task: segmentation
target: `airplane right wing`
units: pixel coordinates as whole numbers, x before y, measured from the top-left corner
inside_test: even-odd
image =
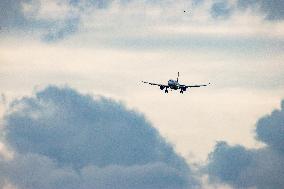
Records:
[[[198,87],[207,86],[211,84],[209,82],[208,84],[196,85],[180,85],[181,88],[189,88]]]

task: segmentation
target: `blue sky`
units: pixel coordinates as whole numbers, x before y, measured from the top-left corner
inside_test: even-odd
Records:
[[[47,91],[46,86],[69,86],[79,93],[107,97],[123,102],[125,108],[143,113],[145,117],[163,138],[172,145],[175,152],[170,152],[187,161],[188,167],[194,171],[189,173],[190,177],[196,177],[195,166],[207,165],[211,167],[209,172],[198,177],[194,183],[205,188],[230,188],[239,187],[238,182],[247,183],[239,176],[237,180],[223,179],[223,173],[211,169],[222,166],[218,160],[223,158],[218,149],[229,154],[236,151],[247,152],[255,159],[261,154],[267,151],[274,151],[267,156],[279,159],[280,165],[283,161],[281,155],[275,154],[274,146],[265,139],[258,140],[259,132],[254,131],[258,128],[257,119],[276,109],[281,109],[280,105],[284,94],[284,63],[284,23],[283,0],[266,1],[262,0],[205,0],[201,1],[169,0],[164,1],[112,0],[69,0],[60,1],[54,0],[5,0],[0,2],[0,20],[1,26],[0,41],[0,56],[1,116],[12,111],[9,103],[24,96],[31,98],[40,91]],[[181,74],[180,83],[198,84],[212,82],[210,87],[191,90],[183,96],[177,93],[164,94],[158,88],[142,85],[140,81],[145,80],[161,83],[175,77],[178,70]],[[3,141],[0,146],[1,153],[8,159],[21,151],[9,149],[9,143]],[[42,154],[35,152],[27,158],[15,155],[15,165],[20,161],[26,161],[28,170],[29,159]],[[259,186],[259,177],[255,178],[254,183],[248,183],[244,187]],[[55,162],[56,172],[63,167]],[[158,170],[168,169],[158,164]],[[249,169],[254,170],[255,166],[248,164]],[[39,159],[52,157],[47,154]],[[1,127],[5,129],[5,117]],[[266,182],[276,182],[273,178]],[[273,138],[274,132],[268,138]],[[268,144],[268,149],[262,149]],[[207,157],[211,153],[212,159]],[[267,170],[274,170],[270,166]],[[251,150],[261,149],[255,152]],[[150,165],[149,170],[153,170]]]

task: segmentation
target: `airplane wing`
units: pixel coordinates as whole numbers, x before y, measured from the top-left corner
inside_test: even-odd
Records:
[[[198,85],[180,85],[180,88],[188,88],[201,87],[210,85],[210,83],[206,84]]]
[[[144,81],[141,82],[144,83],[152,85],[156,85],[162,87],[168,87],[168,85],[160,84],[150,82]]]

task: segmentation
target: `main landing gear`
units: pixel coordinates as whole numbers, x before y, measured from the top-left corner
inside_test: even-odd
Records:
[[[183,94],[183,90],[181,90],[180,93]]]
[[[166,88],[165,93],[168,93],[168,89],[167,90]]]

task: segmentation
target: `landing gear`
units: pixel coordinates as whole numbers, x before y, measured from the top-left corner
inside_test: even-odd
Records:
[[[187,88],[186,87],[182,87],[180,89],[180,93],[183,94],[184,90],[185,92]]]
[[[168,93],[168,90],[166,88],[165,93]]]

